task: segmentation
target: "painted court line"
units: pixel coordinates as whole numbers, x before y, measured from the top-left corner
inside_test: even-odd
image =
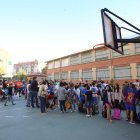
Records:
[[[27,115],[23,116],[23,118],[27,118],[32,116],[25,116]]]
[[[4,116],[7,118],[13,118],[15,116]]]
[[[21,108],[9,109],[5,110],[1,110],[0,112],[3,113],[1,112],[13,111],[24,109],[26,107],[21,107]]]

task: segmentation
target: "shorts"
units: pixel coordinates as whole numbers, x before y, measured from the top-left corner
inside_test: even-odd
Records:
[[[105,105],[108,109],[110,106],[110,104],[109,103],[105,103]]]
[[[135,111],[136,109],[135,105],[131,105],[128,103],[125,104],[126,110]]]
[[[89,108],[87,109],[92,108],[92,102],[87,101],[85,104],[86,108]]]

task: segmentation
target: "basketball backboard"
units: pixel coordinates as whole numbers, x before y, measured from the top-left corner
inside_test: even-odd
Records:
[[[110,11],[106,8],[102,9],[101,12],[102,22],[103,28],[104,42],[105,46],[106,46],[121,54],[124,54],[123,47],[124,44],[131,43],[140,43],[140,39],[139,38],[137,39],[132,38],[122,39],[121,33],[121,29],[125,29],[126,30],[134,33],[140,35],[140,29],[136,27],[127,21]],[[112,15],[114,16],[128,25],[134,29],[135,29],[135,31],[127,28],[125,27],[119,27],[106,12],[107,12]]]
[[[116,40],[119,39],[121,39],[121,30],[119,26],[112,20],[110,16],[109,16],[104,12],[102,10],[101,14],[102,18],[103,31],[104,37],[104,42],[105,46],[106,46],[114,50],[115,51],[116,51],[121,54],[125,53],[123,51],[123,46],[121,42],[118,43]]]

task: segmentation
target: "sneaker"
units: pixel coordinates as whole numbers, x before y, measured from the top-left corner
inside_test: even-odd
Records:
[[[16,105],[16,103],[11,104],[14,105]]]
[[[124,120],[129,121],[129,119],[127,118]]]
[[[128,122],[131,124],[135,124],[135,122],[130,122],[132,121]]]
[[[86,114],[86,117],[90,117],[90,115],[88,114]]]
[[[4,106],[9,106],[6,104],[4,104]]]

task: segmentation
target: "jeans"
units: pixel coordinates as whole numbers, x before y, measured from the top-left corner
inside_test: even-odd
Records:
[[[30,106],[30,94],[32,93],[29,93],[31,92],[27,93],[27,104],[25,105]]]
[[[41,113],[45,112],[46,102],[46,98],[45,97],[41,97],[40,95],[40,103]]]
[[[7,99],[5,101],[5,105],[6,105],[8,100],[12,102],[13,105],[14,103],[12,95],[8,95]]]
[[[37,92],[38,93],[37,91],[32,91],[30,92],[31,96],[31,105],[34,109],[34,100],[36,103],[36,107],[39,107],[38,102]]]
[[[65,101],[66,100],[59,100],[60,105],[60,109],[63,113],[64,110],[66,113]]]
[[[74,99],[70,98],[71,109],[74,110],[76,110],[76,107]]]

